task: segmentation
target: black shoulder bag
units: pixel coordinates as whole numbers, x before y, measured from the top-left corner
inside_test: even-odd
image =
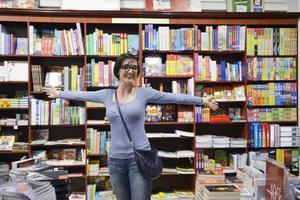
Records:
[[[156,149],[155,148],[151,148],[151,150],[145,150],[137,149],[133,146],[135,160],[137,164],[139,170],[144,177],[154,179],[158,178],[161,175],[163,167],[162,162],[160,158]],[[131,142],[133,141],[132,140],[129,133],[129,130],[122,114],[119,104],[117,96],[117,89],[115,92],[115,98],[119,113],[122,121],[126,130],[127,135],[130,141]]]

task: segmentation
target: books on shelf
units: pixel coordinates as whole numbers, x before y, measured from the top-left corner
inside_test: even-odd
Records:
[[[15,136],[13,135],[1,135],[0,138],[0,151],[11,151],[13,150],[13,146],[15,141]]]
[[[297,119],[297,108],[293,107],[291,108],[267,108],[251,109],[247,109],[247,118],[248,122],[273,122],[275,123],[279,121],[290,122],[295,122]]]
[[[105,131],[100,131],[96,129],[90,128],[88,128],[87,131],[87,153],[90,154],[99,154],[103,155],[106,153],[107,147],[107,132]]]
[[[13,81],[22,81],[27,82],[28,80],[28,62],[26,61],[5,61],[1,64],[0,65],[0,82]]]
[[[77,55],[84,55],[83,43],[82,36],[81,27],[79,23],[76,23],[74,27],[67,30],[66,29],[62,30],[55,29],[49,30],[42,30],[44,29],[39,30],[31,24],[29,27],[29,51],[30,55],[50,55],[48,56],[56,55],[60,56]]]
[[[195,155],[193,151],[189,150],[178,150],[174,152],[158,151],[158,153],[160,157],[171,158],[193,158]]]

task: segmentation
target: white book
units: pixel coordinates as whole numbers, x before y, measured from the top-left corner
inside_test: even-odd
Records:
[[[190,137],[194,137],[195,133],[194,135],[194,132],[185,131],[179,130],[175,130],[175,133],[180,136]]]

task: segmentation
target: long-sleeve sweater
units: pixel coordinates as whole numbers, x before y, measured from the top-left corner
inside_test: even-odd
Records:
[[[133,152],[133,146],[138,149],[151,149],[150,144],[146,135],[144,124],[145,112],[145,108],[148,103],[163,104],[185,104],[190,105],[194,104],[198,105],[202,105],[202,98],[183,94],[177,94],[157,91],[157,90],[150,88],[139,87],[136,90],[135,98],[130,101],[125,103],[120,102],[120,108],[129,130],[132,142],[130,142],[123,124],[120,117],[117,106],[113,97],[115,92],[115,89],[105,89],[97,91],[83,91],[77,92],[63,91],[59,93],[59,97],[64,99],[94,102],[98,102],[104,104],[106,108],[106,115],[110,123],[111,133],[111,139],[108,157],[125,159],[134,157]]]

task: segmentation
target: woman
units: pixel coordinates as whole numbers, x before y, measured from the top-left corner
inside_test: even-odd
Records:
[[[110,148],[108,156],[108,166],[113,190],[118,200],[149,200],[151,195],[151,180],[143,177],[138,170],[133,153],[133,145],[138,149],[150,150],[150,144],[146,136],[144,124],[145,107],[147,103],[152,103],[163,104],[167,103],[186,104],[203,104],[214,110],[218,108],[218,104],[209,98],[203,98],[187,95],[162,92],[149,88],[140,87],[136,87],[136,82],[140,71],[136,57],[131,54],[122,54],[117,59],[113,70],[114,74],[119,80],[119,84],[116,90],[119,103],[130,133],[132,138],[133,143],[130,142],[119,114],[114,95],[116,89],[105,89],[97,91],[74,92],[66,91],[59,92],[53,88],[45,88],[44,90],[50,98],[60,98],[74,100],[97,102],[103,103],[106,107],[106,114],[111,126],[111,139]]]

